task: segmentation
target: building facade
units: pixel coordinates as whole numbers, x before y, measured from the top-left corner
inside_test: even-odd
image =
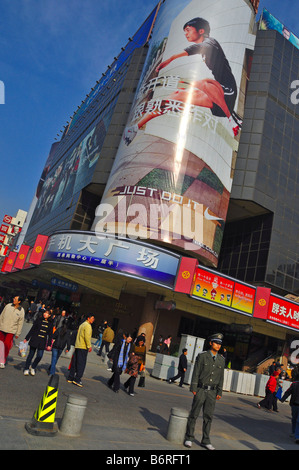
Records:
[[[231,365],[236,369],[249,368],[270,355],[287,359],[290,343],[299,333],[299,315],[296,301],[283,299],[286,294],[298,295],[298,178],[298,123],[295,105],[290,102],[290,84],[299,74],[299,50],[278,32],[259,29],[255,18],[258,2],[234,0],[227,11],[227,3],[219,0],[212,9],[206,0],[192,0],[185,9],[179,1],[165,0],[160,3],[107,70],[67,124],[61,140],[53,145],[39,184],[24,243],[30,250],[23,268],[1,273],[1,286],[10,292],[17,288],[31,298],[41,298],[81,315],[93,311],[97,325],[106,318],[115,330],[144,331],[147,337],[147,348],[155,352],[159,336],[172,336],[172,352],[177,351],[182,333],[205,338],[216,331],[223,331]],[[230,105],[231,117],[218,107],[205,107],[197,101],[213,72],[220,81],[223,77],[213,61],[208,61],[209,47],[203,55],[184,35],[200,5],[209,18],[211,27],[209,48],[215,39],[223,47],[222,65],[226,70],[235,99]],[[207,78],[192,85],[191,74],[207,73]],[[182,50],[183,56],[165,65],[165,60]],[[149,217],[159,203],[164,211]],[[40,235],[46,237],[44,246],[37,240]],[[233,43],[237,36],[239,40],[237,54]],[[243,131],[231,133],[238,123]]]

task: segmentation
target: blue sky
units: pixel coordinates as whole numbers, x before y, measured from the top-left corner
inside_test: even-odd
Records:
[[[0,80],[5,84],[5,104],[0,104],[0,153],[1,173],[0,196],[0,224],[5,214],[14,216],[18,209],[28,210],[51,145],[77,107],[120,51],[158,2],[157,0],[0,0]],[[294,0],[261,0],[260,10],[265,7],[299,37],[299,3]]]

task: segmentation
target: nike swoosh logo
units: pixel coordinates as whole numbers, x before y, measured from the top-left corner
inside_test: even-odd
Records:
[[[204,217],[208,220],[214,221],[217,220],[224,220],[224,219],[210,215],[209,212],[209,208],[206,208],[205,212],[204,213]]]

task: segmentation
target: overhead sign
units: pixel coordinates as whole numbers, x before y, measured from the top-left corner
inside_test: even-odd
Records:
[[[190,295],[195,298],[227,308],[232,310],[251,315],[253,312],[256,288],[245,283],[239,282],[229,277],[222,275],[220,276],[217,272],[200,267],[195,270],[194,281]]]
[[[196,274],[192,296],[198,297],[218,303],[224,306],[229,306],[231,305],[234,286],[234,282],[227,278],[220,276],[216,273],[213,273],[204,269],[198,268]]]
[[[272,294],[270,298],[269,304],[268,315],[268,320],[275,322],[290,328],[299,329],[299,304],[289,301],[284,298]]]
[[[60,232],[50,236],[48,246],[45,253],[44,262],[52,261],[83,266],[96,268],[107,271],[119,273],[168,287],[173,289],[180,260],[180,256],[167,251],[155,246],[119,237],[112,237],[102,233],[102,237],[96,236],[90,232]]]

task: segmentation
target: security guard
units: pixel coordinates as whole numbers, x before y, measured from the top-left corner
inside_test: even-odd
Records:
[[[201,445],[209,450],[216,450],[211,444],[209,435],[211,427],[216,400],[220,399],[222,395],[222,390],[223,384],[225,363],[224,359],[218,352],[221,348],[223,337],[222,333],[217,333],[208,338],[210,346],[209,350],[201,353],[197,356],[193,372],[190,389],[194,396],[191,409],[188,420],[185,438],[185,446],[190,448],[194,439],[194,433],[196,421],[199,415],[201,408],[203,408],[203,432]]]

